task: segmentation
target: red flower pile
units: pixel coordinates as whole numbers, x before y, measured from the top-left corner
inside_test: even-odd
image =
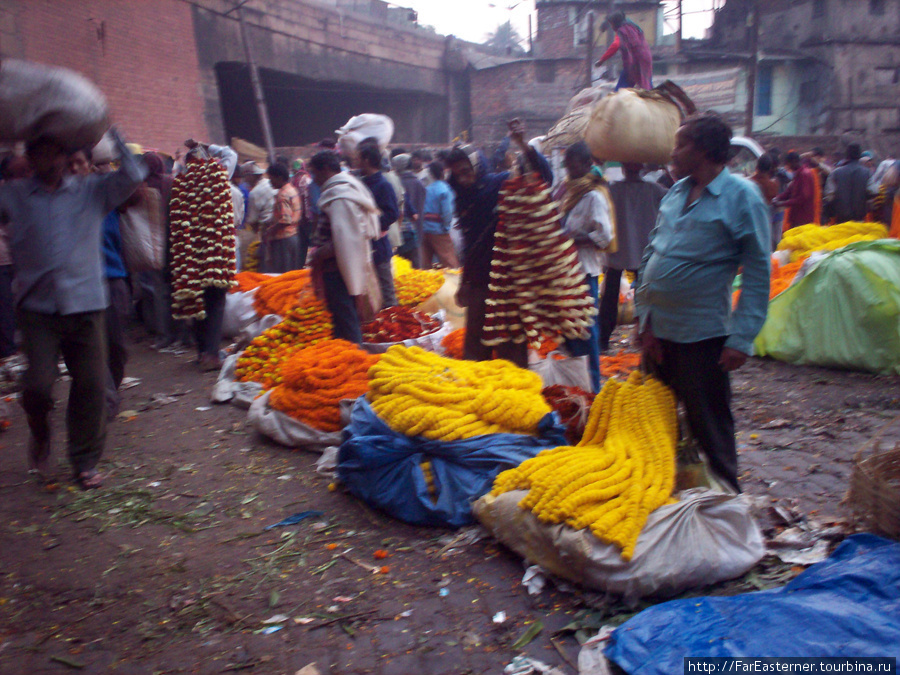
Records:
[[[501,190],[487,304],[483,343],[490,346],[506,342],[529,342],[536,347],[542,335],[550,338],[584,338],[597,310],[589,292],[574,244],[563,232],[560,226],[560,214],[547,185],[532,174],[508,180]]]
[[[566,425],[566,437],[570,444],[576,445],[582,438],[592,405],[596,396],[579,388],[560,385],[553,385],[543,389],[542,394],[547,403],[559,414],[561,422]]]
[[[409,339],[414,339],[433,332],[442,326],[440,321],[422,312],[416,311],[403,306],[383,308],[373,320],[363,326],[363,336],[365,341],[369,343],[386,343],[399,342]]]
[[[203,290],[210,287],[229,288],[234,284],[235,266],[235,234],[231,191],[225,169],[213,160],[189,160],[185,171],[175,178],[170,202],[171,222],[171,235],[173,318],[178,319],[205,319]]]

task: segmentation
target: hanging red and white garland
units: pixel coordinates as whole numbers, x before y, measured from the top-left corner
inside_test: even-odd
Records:
[[[225,168],[212,159],[191,158],[184,172],[175,177],[170,203],[171,225],[171,264],[173,317],[177,319],[204,319],[206,315],[203,300],[203,290],[208,287],[231,288],[236,271],[234,218],[230,186]]]
[[[534,174],[526,174],[506,181],[501,189],[484,329],[482,341],[487,347],[509,342],[537,344],[542,337],[585,338],[597,312],[596,306],[590,295],[583,270],[579,262],[576,247],[560,226],[561,215],[547,185]]]

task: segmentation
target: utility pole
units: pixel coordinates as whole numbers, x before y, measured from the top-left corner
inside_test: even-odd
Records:
[[[748,66],[747,91],[747,103],[745,123],[745,136],[752,136],[755,110],[755,92],[757,79],[758,61],[759,13],[759,8],[756,0],[747,0],[750,7],[748,16],[750,51]]]
[[[259,75],[258,68],[253,56],[246,26],[242,6],[249,0],[245,0],[237,6],[238,19],[245,58],[248,64],[254,96],[261,125],[269,164],[274,163],[275,156],[274,143],[264,92]]]
[[[677,0],[677,6],[676,4],[678,22],[677,26],[677,30],[675,38],[676,42],[675,41],[676,54],[680,54],[682,50],[683,30],[683,13],[682,0]]]
[[[593,11],[589,11],[587,17],[587,42],[586,65],[586,87],[591,88],[593,80],[594,42],[594,15]]]

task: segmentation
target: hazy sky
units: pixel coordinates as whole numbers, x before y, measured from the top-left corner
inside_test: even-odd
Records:
[[[413,8],[418,12],[420,25],[433,25],[441,34],[452,34],[469,41],[480,42],[501,23],[511,20],[523,38],[527,38],[528,28],[528,15],[534,12],[534,0],[451,0],[398,0],[396,4]],[[685,37],[701,37],[711,21],[711,13],[702,11],[711,9],[715,3],[722,4],[722,0],[683,0]]]

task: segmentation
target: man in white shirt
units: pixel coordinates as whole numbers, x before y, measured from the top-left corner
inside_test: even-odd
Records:
[[[250,188],[245,219],[245,229],[241,231],[239,246],[239,257],[241,261],[245,261],[247,248],[258,233],[271,221],[277,192],[265,174],[265,170],[254,162],[246,162],[242,167],[242,176]]]
[[[586,276],[586,283],[598,312],[587,339],[566,340],[567,348],[573,356],[587,356],[593,392],[599,392],[600,384],[599,351],[599,299],[598,278],[606,262],[606,254],[615,240],[614,215],[612,203],[603,178],[594,167],[590,152],[585,142],[579,142],[566,149],[564,164],[568,174],[561,206],[564,218],[562,229],[573,238],[578,251],[578,258]]]

